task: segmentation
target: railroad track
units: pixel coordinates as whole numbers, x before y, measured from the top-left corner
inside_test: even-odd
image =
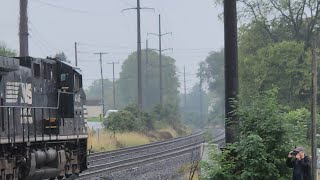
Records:
[[[189,136],[181,137],[165,141],[161,141],[153,143],[140,146],[133,147],[120,149],[118,150],[107,152],[95,153],[89,156],[88,160],[89,166],[89,170],[91,166],[92,166],[107,162],[110,162],[117,161],[134,157],[137,157],[145,155],[152,153],[160,152],[163,150],[172,148],[184,145],[188,143],[192,143],[197,142],[203,140],[203,132],[199,132]]]
[[[199,132],[190,136],[182,137],[178,138],[167,141],[163,141],[145,145],[136,147],[122,149],[114,151],[101,153],[96,153],[89,157],[89,169],[81,174],[78,179],[103,179],[110,173],[137,167],[154,162],[176,157],[199,150],[204,140],[203,136],[204,134],[203,132]],[[222,134],[213,140],[216,143],[222,143],[224,140],[224,134]]]

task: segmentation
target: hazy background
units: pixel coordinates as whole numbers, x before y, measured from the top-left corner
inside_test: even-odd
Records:
[[[131,52],[136,50],[136,10],[121,12],[122,9],[136,6],[136,0],[29,0],[29,42],[30,56],[39,57],[53,56],[58,52],[64,51],[69,59],[74,65],[74,41],[80,42],[78,49],[79,53],[78,57],[79,61],[79,65],[83,72],[84,76],[84,86],[88,87],[93,80],[100,77],[99,69],[98,56],[91,54],[99,51],[111,53],[104,56],[104,77],[112,79],[112,66],[106,63],[113,61],[121,62],[116,67],[117,78],[121,69],[121,64]],[[186,65],[187,81],[187,88],[189,91],[198,80],[195,74],[198,68],[198,63],[206,58],[211,50],[218,50],[222,48],[224,43],[223,30],[223,24],[218,18],[218,14],[222,11],[221,8],[215,6],[212,0],[141,0],[142,7],[150,7],[155,8],[155,11],[149,10],[143,10],[141,19],[142,35],[142,47],[145,48],[145,42],[148,32],[158,33],[158,14],[162,14],[162,32],[173,32],[172,36],[167,36],[163,37],[163,48],[174,48],[173,52],[168,51],[164,53],[175,58],[181,76],[179,77],[182,82],[183,65]],[[18,51],[19,47],[18,35],[19,13],[19,0],[0,0],[0,40],[6,43],[8,47]],[[158,40],[156,36],[149,36],[149,48],[158,48]]]

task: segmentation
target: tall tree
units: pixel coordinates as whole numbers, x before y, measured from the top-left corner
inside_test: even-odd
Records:
[[[13,57],[17,55],[15,51],[11,49],[7,48],[7,47],[4,43],[0,43],[0,55],[2,56]]]
[[[202,128],[207,125],[208,121],[208,106],[209,100],[207,92],[203,89],[200,94],[200,88],[200,87],[198,83],[197,83],[187,95],[187,99],[186,106],[184,102],[180,104],[182,112],[182,120],[190,126],[193,127],[198,128]],[[200,103],[202,103],[202,108],[200,106]],[[200,101],[200,98],[202,98],[202,101]],[[202,113],[201,110],[201,108],[202,109]]]
[[[67,59],[67,57],[64,52],[60,52],[58,53],[54,56],[54,57],[61,61],[70,63],[71,61]]]
[[[272,44],[258,50],[256,55],[250,55],[242,56],[240,62],[240,95],[242,102],[247,102],[245,98],[254,94],[268,90],[275,86],[279,88],[279,99],[280,103],[293,107],[299,107],[308,105],[308,96],[310,85],[310,67],[311,60],[307,53],[304,52],[304,47],[303,43],[295,42],[288,42],[284,41],[284,42]],[[304,61],[300,62],[300,57],[303,57]]]
[[[274,42],[280,42],[284,40],[295,41],[303,42],[305,46],[305,50],[311,47],[312,40],[315,36],[319,35],[320,21],[320,1],[316,0],[299,0],[301,1],[293,0],[238,0],[239,4],[240,3],[238,12],[240,20],[245,23],[247,22],[252,23],[256,23],[260,24],[265,35],[269,38]],[[220,5],[223,1],[221,0],[215,0]]]
[[[200,66],[198,71],[198,75],[200,78],[200,76],[204,78],[204,80],[208,86],[210,92],[209,95],[210,99],[208,103],[209,103],[209,109],[211,109],[211,113],[210,111],[211,117],[208,118],[210,119],[214,119],[218,118],[221,120],[225,119],[224,118],[223,113],[224,115],[224,96],[225,98],[224,91],[224,52],[222,49],[221,51],[217,51],[211,52],[207,58],[202,62],[201,61]]]
[[[143,94],[144,98],[143,99],[144,109],[150,110],[154,107],[160,103],[160,99],[159,76],[159,57],[158,53],[154,51],[148,50],[148,60],[146,60],[145,49],[142,53],[142,68]],[[134,52],[126,59],[122,66],[122,70],[120,73],[119,85],[120,99],[120,105],[123,107],[129,104],[132,104],[136,102],[137,95],[137,70],[136,66],[137,56],[136,52]],[[179,103],[179,95],[178,91],[179,83],[178,78],[176,72],[175,60],[168,56],[163,56],[163,74],[163,100],[164,104],[173,104],[177,106]]]

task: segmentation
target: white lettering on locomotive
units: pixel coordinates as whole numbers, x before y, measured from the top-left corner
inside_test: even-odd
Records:
[[[5,98],[7,103],[19,103],[22,105],[26,105],[24,104],[31,105],[32,105],[32,85],[31,83],[11,82],[7,82],[6,87],[6,98]],[[31,112],[31,108],[21,108],[21,115],[20,122],[23,123],[27,124],[29,123],[33,123],[33,118]]]
[[[22,125],[22,123],[26,124],[30,123],[29,124],[33,123],[33,118],[31,112],[31,108],[24,108],[22,109],[21,110],[21,117],[20,122]]]
[[[9,103],[15,103],[20,102],[21,104],[25,104],[32,105],[32,84],[30,83],[12,82],[7,82],[6,89],[6,102]],[[20,98],[19,96],[20,94]]]

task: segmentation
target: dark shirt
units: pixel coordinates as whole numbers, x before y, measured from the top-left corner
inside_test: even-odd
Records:
[[[311,177],[310,160],[308,156],[305,156],[304,159],[300,160],[298,160],[294,158],[287,158],[286,164],[291,168],[293,168],[293,180],[311,180]]]
[[[300,161],[296,160],[295,163],[294,167],[293,168],[293,179],[296,180],[303,180],[304,172],[303,167],[301,163],[301,159]]]

